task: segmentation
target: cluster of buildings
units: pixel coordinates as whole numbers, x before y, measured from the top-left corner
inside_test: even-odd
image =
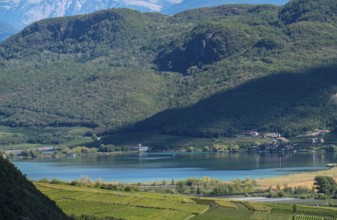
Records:
[[[305,139],[303,141],[299,141],[295,143],[294,142],[290,142],[287,138],[281,136],[281,135],[282,134],[273,132],[271,133],[267,133],[263,135],[264,138],[269,138],[272,140],[271,142],[258,144],[259,145],[252,147],[257,151],[275,151],[279,150],[286,151],[295,151],[295,146],[299,144],[316,144],[321,145],[325,143],[323,136],[331,132],[330,130],[325,130],[315,129],[315,130],[307,132],[303,135],[297,136],[300,137],[308,137],[308,139],[303,138]],[[253,130],[248,130],[250,131],[244,131],[241,135],[245,137],[255,137],[262,136],[258,132]]]
[[[304,135],[301,136],[308,137],[310,137],[307,139],[307,143],[312,144],[324,144],[325,142],[323,136],[331,132],[330,130],[326,130],[314,129],[313,131],[309,131]]]
[[[145,152],[149,150],[149,147],[147,146],[142,146],[142,144],[138,144],[137,146],[130,146],[127,148],[131,151],[134,151]]]
[[[304,136],[312,137],[316,137],[320,136],[325,135],[331,132],[330,130],[325,130],[315,129],[312,131],[308,131]]]

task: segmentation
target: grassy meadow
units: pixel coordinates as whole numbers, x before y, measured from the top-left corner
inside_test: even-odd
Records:
[[[305,186],[311,189],[314,185],[314,178],[317,176],[329,176],[333,177],[337,180],[337,167],[326,170],[313,172],[307,172],[299,174],[291,174],[286,176],[276,177],[271,178],[257,179],[257,184],[263,188],[269,188],[269,187],[278,185],[279,184],[282,188],[285,184],[293,187],[298,186]]]
[[[75,146],[73,147],[92,144],[93,141],[91,137],[87,136],[88,133],[92,132],[92,129],[84,127],[55,127],[37,128],[15,127],[0,126],[0,150],[7,150],[11,149],[16,150],[26,149],[44,146],[56,146],[65,145],[70,147]]]

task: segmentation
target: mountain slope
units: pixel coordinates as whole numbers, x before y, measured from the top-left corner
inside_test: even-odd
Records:
[[[156,33],[150,32],[151,28],[155,28],[158,20],[128,9],[115,9],[96,13],[91,15],[79,16],[72,18],[60,18],[38,22],[26,28],[22,32],[8,40],[0,46],[0,54],[5,59],[2,64],[4,68],[0,73],[3,78],[0,97],[1,101],[0,114],[2,123],[11,126],[83,125],[92,127],[101,126],[110,126],[116,128],[140,120],[166,108],[169,104],[169,93],[175,91],[174,81],[178,74],[155,74],[150,68],[150,61],[154,54],[153,49],[154,45],[151,39]],[[50,100],[54,100],[51,104]]]
[[[283,22],[287,24],[294,23],[300,21],[332,21],[330,20],[336,21],[337,11],[337,2],[333,0],[293,0],[283,8],[280,14],[280,17]]]
[[[327,82],[319,78],[323,71],[334,73],[330,68],[320,72],[315,69],[334,65],[337,60],[337,23],[332,19],[322,20],[314,16],[307,20],[295,20],[289,23],[282,18],[286,10],[299,14],[303,13],[291,8],[292,2],[283,7],[268,5],[224,5],[215,7],[189,10],[170,17],[156,13],[142,13],[128,9],[115,9],[105,10],[88,15],[49,19],[32,24],[0,45],[0,101],[0,123],[9,126],[39,126],[82,125],[94,127],[104,127],[114,132],[127,127],[132,130],[157,129],[171,133],[199,135],[229,135],[248,129],[271,129],[291,136],[314,127],[324,127],[335,129],[336,125],[332,123],[334,102],[328,102],[335,93],[335,88]],[[295,102],[301,99],[284,99],[292,94],[284,92],[277,82],[292,85],[291,79],[296,81],[293,85],[300,90],[307,91],[306,84],[301,88],[300,78],[322,93],[316,93],[323,104],[318,103],[315,95],[303,100],[301,108],[312,109],[310,114],[290,110],[298,107]],[[264,84],[273,86],[266,97],[260,89]],[[281,103],[278,112],[276,107],[269,107],[273,98]],[[132,125],[160,112],[164,112],[132,128]],[[293,91],[296,96],[304,95],[296,90],[286,87],[288,91]],[[306,8],[309,2],[298,2],[300,8]],[[318,6],[333,11],[329,4]],[[257,104],[249,99],[260,100]],[[282,73],[293,73],[294,77]],[[258,97],[254,96],[253,91],[257,91]],[[281,80],[283,75],[289,80]],[[249,113],[243,112],[246,107]],[[317,8],[309,8],[314,12]]]
[[[237,26],[233,26],[229,24],[204,23],[196,26],[193,30],[184,36],[183,42],[179,41],[173,42],[170,44],[177,45],[183,45],[179,47],[175,46],[175,49],[169,48],[161,53],[156,61],[155,61],[161,70],[187,73],[190,67],[201,65],[209,64],[231,56],[238,53],[242,52],[249,44],[250,39],[246,35],[244,27]]]
[[[42,0],[4,0],[0,2],[0,21],[8,23],[19,29],[36,21],[47,18],[67,16],[91,13],[99,10],[113,8],[130,8],[146,12],[161,12],[174,14],[183,10],[201,7],[212,6],[223,4],[243,3],[256,4],[268,3],[271,4],[285,4],[287,0],[275,0],[271,1],[263,0],[248,1],[236,0],[237,1],[229,0],[204,1],[188,0],[145,0],[141,1],[123,0],[106,0],[102,1],[98,0],[58,0],[54,1]]]
[[[166,133],[174,134],[213,137],[234,135],[253,128],[262,131],[281,131],[284,136],[291,137],[301,133],[305,133],[308,129],[323,128],[330,126],[336,126],[337,108],[336,96],[337,92],[337,72],[336,65],[313,69],[299,73],[284,73],[276,74],[252,80],[237,87],[217,94],[188,107],[174,110],[168,110],[158,114],[136,125],[136,130],[161,130]]]
[[[0,219],[27,219],[36,220],[40,219],[61,220],[70,219],[58,208],[54,202],[37,190],[34,185],[27,180],[21,173],[18,169],[16,169],[8,160],[4,160],[1,156],[0,159]]]

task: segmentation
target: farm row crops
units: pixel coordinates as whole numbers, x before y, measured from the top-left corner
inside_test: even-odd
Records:
[[[195,198],[194,201],[198,204],[208,205],[212,205],[216,204],[216,201],[213,199],[207,199]]]
[[[337,209],[335,208],[318,207],[308,206],[297,205],[296,208],[296,212],[294,213],[294,209],[293,205],[285,204],[268,204],[265,206],[270,206],[268,207],[272,208],[271,212],[278,213],[282,213],[295,214],[297,216],[301,216],[301,217],[305,216],[318,217],[328,219],[337,219]]]
[[[267,217],[269,213],[267,212],[253,212],[253,213],[250,217],[250,219],[255,220],[267,219],[265,218]]]
[[[296,214],[300,214],[299,215],[303,214],[307,215],[323,217],[332,218],[337,218],[337,210],[335,209],[329,208],[325,208],[319,207],[321,208],[313,207],[299,206],[298,205]]]
[[[217,207],[216,208],[212,208],[210,209],[205,213],[201,215],[199,215],[193,218],[193,220],[239,220],[250,219],[250,218],[254,213],[251,211],[247,211],[232,209]]]
[[[196,198],[185,196],[139,192],[126,192],[107,190],[87,187],[73,186],[62,184],[36,183],[36,186],[44,193],[57,203],[58,206],[63,209],[66,214],[75,216],[86,215],[100,217],[110,217],[121,218],[129,220],[155,220],[159,219],[174,220],[183,220],[191,217],[196,220],[244,220],[248,219],[257,220],[337,220],[337,209],[329,208],[303,206],[299,205],[295,206],[287,204],[269,204],[253,203],[210,198]]]
[[[63,209],[67,214],[72,215],[79,215],[83,214],[90,215],[110,215],[108,214],[117,210],[124,209],[128,208],[126,207],[128,206],[120,205],[109,204],[102,202],[80,201],[61,200],[58,200],[57,203],[61,209]]]
[[[245,203],[247,202],[232,202],[239,208],[237,209],[244,210],[248,210],[253,211],[253,210],[247,207]]]
[[[239,205],[242,209],[246,208],[251,211],[264,212],[270,212],[271,210],[272,209],[268,207],[261,204],[245,202],[235,202],[235,204]]]
[[[258,220],[293,220],[291,219],[300,220],[337,220],[337,218],[330,217],[335,215],[336,209],[330,208],[322,208],[302,206],[296,206],[296,208],[292,205],[278,204],[270,204],[266,205],[258,203],[238,202],[231,202],[237,206],[237,208],[213,207],[203,214],[195,217],[194,219],[199,220],[219,219],[230,220],[228,219],[235,220],[241,219],[243,220],[247,219]],[[293,213],[295,209],[297,213]]]
[[[279,212],[281,213],[274,212],[270,212],[265,219],[266,220],[291,220],[292,218],[292,214],[290,214]]]
[[[64,210],[65,214],[78,216],[83,214],[86,215],[100,217],[111,217],[135,220],[150,220],[163,219],[178,220],[187,218],[195,214],[199,214],[206,211],[209,206],[195,203],[194,201],[187,197],[172,196],[163,194],[141,193],[132,192],[128,193],[81,187],[75,187],[63,185],[55,185],[44,183],[36,183],[36,186],[44,193],[56,202],[59,207]]]
[[[289,214],[293,214],[293,207],[292,205],[276,204],[267,204],[265,205],[271,208],[271,212],[274,213]]]
[[[270,212],[271,210],[271,208],[258,203],[246,203],[249,204],[251,208],[255,211],[262,212]]]
[[[203,212],[207,207],[208,206],[198,204],[188,203],[184,203],[181,201],[172,201],[168,199],[164,200],[163,199],[147,198],[143,198],[133,203],[128,204],[130,205],[131,204],[135,206],[144,207],[154,208],[167,209],[177,210],[182,211],[189,212],[197,214]]]
[[[324,217],[310,216],[299,215],[295,215],[294,219],[297,220],[325,220],[325,219]]]
[[[230,208],[237,208],[237,207],[233,202],[226,200],[216,200],[216,204],[223,207]]]
[[[216,220],[251,220],[291,220],[293,215],[285,213],[267,212],[249,211],[247,208],[246,210],[240,209],[232,209],[216,207],[212,208],[205,213],[201,215],[199,215],[192,219],[199,220],[211,220],[209,219]]]

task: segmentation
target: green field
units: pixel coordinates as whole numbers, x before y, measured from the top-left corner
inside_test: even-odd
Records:
[[[270,208],[264,211],[260,210],[252,209],[250,208],[257,205],[256,203],[248,203],[232,202],[238,204],[238,208],[234,209],[223,207],[213,207],[203,214],[194,217],[193,219],[198,220],[241,220],[245,219],[266,220],[293,220],[291,219],[300,220],[337,220],[337,209],[329,208],[314,207],[304,206],[296,206],[296,212],[294,212],[293,205],[287,204],[262,204],[264,205],[258,204],[259,207],[265,207]]]
[[[84,127],[56,127],[36,128],[14,127],[10,127],[0,126],[0,150],[19,149],[24,149],[45,146],[54,146],[67,145],[65,146],[73,147],[92,144],[93,141],[91,137],[85,137],[86,133],[92,131],[92,129]]]
[[[56,185],[41,183],[37,183],[37,188],[47,195],[53,200],[55,200],[58,206],[63,209],[66,214],[78,216],[82,214],[89,215],[93,215],[99,217],[103,217],[112,216],[118,218],[135,219],[139,220],[154,219],[185,219],[190,216],[199,214],[205,212],[209,207],[208,205],[198,204],[194,202],[188,197],[184,197],[171,195],[133,192],[120,192],[82,187],[76,187],[61,185]]]
[[[246,219],[265,220],[285,220],[289,219],[304,220],[337,220],[337,209],[305,206],[297,205],[294,213],[294,208],[292,204],[268,204],[243,202],[220,199],[204,198],[195,198],[195,197],[170,194],[147,193],[141,192],[129,192],[117,191],[88,187],[72,186],[64,184],[56,184],[37,182],[35,184],[40,191],[55,201],[58,206],[68,215],[75,216],[85,215],[103,218],[108,217],[136,220],[159,219],[164,219],[181,220],[185,219],[206,220],[242,220]]]

